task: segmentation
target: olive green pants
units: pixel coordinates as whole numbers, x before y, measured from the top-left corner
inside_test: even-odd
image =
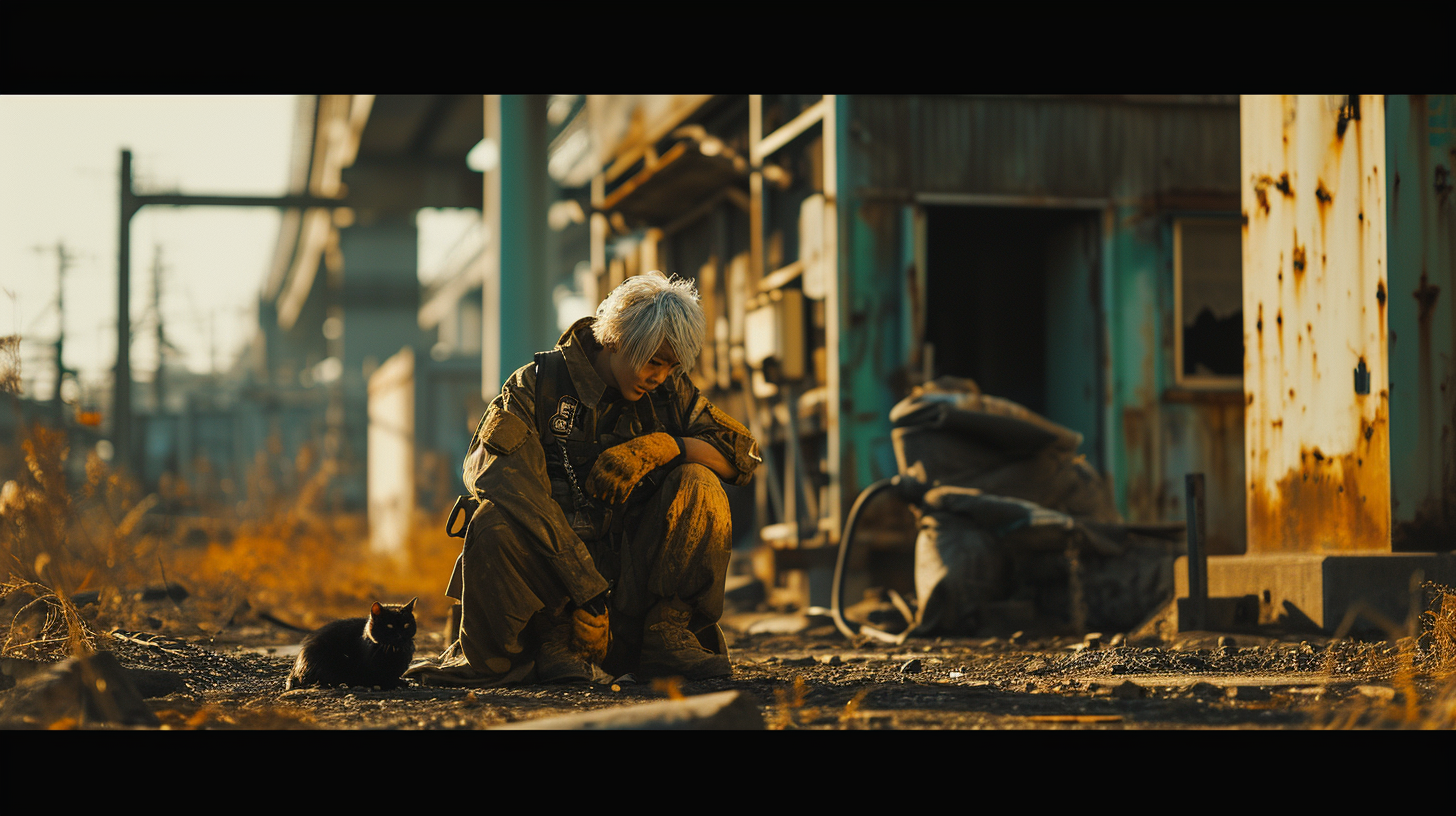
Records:
[[[723,612],[725,584],[732,540],[728,499],[716,475],[700,464],[687,464],[670,471],[660,488],[629,519],[616,547],[608,540],[587,543],[598,568],[613,587],[608,610],[614,644],[602,667],[614,676],[633,670],[638,660],[644,618],[659,600],[677,597],[693,609],[689,626],[706,648],[726,655],[726,645],[717,624]],[[570,601],[567,591],[525,531],[486,501],[476,510],[446,595],[459,598],[462,606],[459,636],[438,659],[418,661],[406,674],[428,684],[486,687],[535,682],[534,652],[552,621],[567,611]]]

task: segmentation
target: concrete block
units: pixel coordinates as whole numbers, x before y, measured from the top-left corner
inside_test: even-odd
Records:
[[[1413,579],[1456,586],[1456,553],[1379,553],[1343,554],[1291,553],[1208,557],[1208,589],[1210,598],[1256,596],[1259,607],[1259,624],[1334,633],[1352,611],[1357,615],[1352,632],[1386,634],[1378,618],[1403,625],[1411,609]],[[1175,562],[1175,597],[1187,598],[1188,589],[1186,556]]]
[[[1206,612],[1207,620],[1202,630],[1215,632],[1255,632],[1259,624],[1260,609],[1259,596],[1251,594],[1239,597],[1207,597]],[[1176,601],[1175,619],[1174,624],[1177,632],[1189,631],[1192,627],[1191,623],[1190,598],[1180,596]]]
[[[603,709],[584,713],[539,719],[503,725],[494,730],[764,730],[764,722],[760,704],[749,695],[738,690],[700,695],[676,700],[666,700],[631,706]]]

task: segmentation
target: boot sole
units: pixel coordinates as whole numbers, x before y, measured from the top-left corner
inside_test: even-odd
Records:
[[[732,672],[731,663],[727,657],[723,657],[719,660],[705,661],[694,668],[658,663],[644,663],[639,670],[644,676],[657,678],[664,677],[677,676],[692,680],[698,680],[731,677]]]

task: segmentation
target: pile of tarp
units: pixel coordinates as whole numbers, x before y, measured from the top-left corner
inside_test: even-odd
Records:
[[[1028,610],[1037,622],[1055,621],[1084,630],[1130,631],[1173,595],[1173,558],[1181,550],[1182,524],[1124,524],[1106,481],[1077,452],[1083,436],[1006,399],[986,395],[968,378],[942,377],[919,387],[891,410],[892,437],[900,475],[930,487],[916,505],[919,526],[915,554],[916,607],[913,625],[904,635],[973,635],[1006,618],[1006,610]]]

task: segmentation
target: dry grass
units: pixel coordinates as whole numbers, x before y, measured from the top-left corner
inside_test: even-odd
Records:
[[[1338,729],[1364,728],[1432,730],[1456,728],[1456,590],[1443,585],[1427,583],[1421,587],[1426,601],[1425,607],[1402,627],[1387,621],[1382,622],[1394,645],[1390,647],[1371,647],[1367,653],[1365,670],[1370,676],[1386,680],[1388,685],[1362,686],[1355,694],[1330,709],[1315,723],[1319,727]]]
[[[0,393],[17,394],[21,387],[21,369],[19,353],[20,341],[20,335],[13,335],[0,336]]]
[[[0,489],[0,655],[57,658],[97,648],[99,633],[115,628],[147,630],[177,636],[220,635],[237,626],[257,623],[263,611],[310,629],[335,618],[363,616],[372,601],[403,602],[418,595],[417,618],[443,617],[447,609],[442,591],[460,547],[443,533],[443,514],[420,514],[402,559],[370,551],[364,518],[330,507],[330,486],[338,467],[306,447],[292,462],[282,462],[278,443],[253,463],[246,500],[239,501],[227,484],[215,479],[209,496],[176,479],[165,479],[156,494],[147,494],[92,454],[86,461],[84,479],[75,488],[66,479],[67,443],[65,433],[37,425],[22,443],[25,471]],[[186,600],[141,601],[141,588],[179,584],[190,593]],[[89,591],[97,593],[96,603],[78,608],[74,596]],[[207,524],[175,524],[177,518],[205,520]]]
[[[0,484],[0,562],[6,578],[0,584],[0,635],[0,655],[46,657],[89,652],[96,647],[96,636],[91,626],[82,618],[71,596],[92,586],[108,562],[95,551],[94,537],[78,535],[72,522],[75,516],[64,468],[69,451],[65,433],[37,425],[22,443],[26,471],[19,479]]]

